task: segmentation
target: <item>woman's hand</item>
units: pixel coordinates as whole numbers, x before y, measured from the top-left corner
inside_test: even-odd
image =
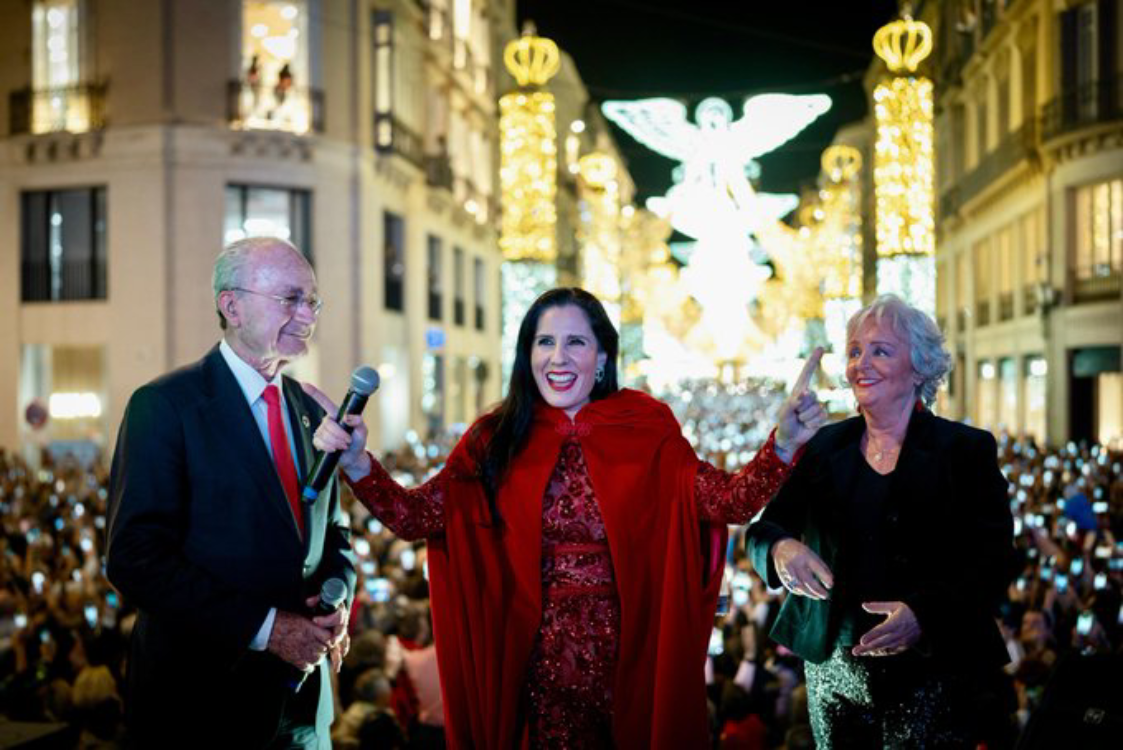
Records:
[[[330,415],[338,413],[338,407],[319,389],[308,383],[301,383],[303,389],[310,396],[327,412],[313,436],[313,444],[316,449],[325,452],[343,451],[340,456],[339,465],[353,482],[368,476],[371,470],[370,458],[365,449],[368,430],[360,415],[348,415],[344,417],[345,423],[354,429],[350,434]]]
[[[791,593],[819,600],[826,600],[833,585],[833,575],[829,568],[818,555],[801,542],[793,538],[785,538],[774,543],[771,554],[774,566],[782,585]]]
[[[796,451],[810,439],[826,421],[827,414],[814,393],[810,388],[811,380],[819,365],[823,352],[822,346],[816,348],[805,364],[791,392],[781,408],[775,436],[776,451],[785,462],[790,462]]]
[[[921,636],[921,628],[914,613],[908,605],[899,601],[890,602],[867,602],[862,605],[864,611],[874,614],[886,615],[886,619],[863,635],[858,644],[852,650],[853,656],[889,656],[903,652],[917,643]]]

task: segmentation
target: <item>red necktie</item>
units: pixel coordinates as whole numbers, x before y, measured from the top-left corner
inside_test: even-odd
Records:
[[[299,533],[303,535],[303,519],[297,474],[286,435],[280,404],[280,395],[277,386],[271,384],[266,387],[262,395],[267,405],[267,414],[268,428],[274,463],[286,495],[289,501]]]

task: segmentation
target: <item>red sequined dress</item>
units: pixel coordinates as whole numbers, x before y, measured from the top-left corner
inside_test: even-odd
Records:
[[[612,697],[619,635],[619,602],[605,528],[578,439],[572,437],[563,444],[543,498],[541,575],[543,592],[542,619],[528,667],[526,694],[531,746],[538,748],[612,748]],[[693,485],[700,519],[736,524],[747,522],[779,488],[791,469],[776,455],[771,437],[753,461],[734,475],[702,462]],[[371,475],[352,485],[356,495],[389,529],[406,538],[435,537],[443,532],[443,504],[447,493],[443,471],[417,489],[404,490],[373,459]]]

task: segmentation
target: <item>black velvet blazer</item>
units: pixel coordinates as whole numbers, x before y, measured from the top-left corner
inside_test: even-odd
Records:
[[[922,640],[914,650],[954,669],[1002,665],[1009,658],[994,618],[1013,573],[1013,525],[1008,496],[1008,484],[998,468],[996,442],[990,433],[940,418],[919,407],[912,415],[882,515],[881,529],[888,558],[885,601],[904,601],[913,610],[922,629]],[[792,475],[747,534],[748,550],[755,569],[773,588],[780,585],[771,557],[772,544],[786,537],[801,539],[833,570],[845,568],[844,509],[851,498],[863,455],[856,449],[866,427],[863,418],[857,417],[825,427],[812,439]],[[842,616],[832,597],[822,601],[788,594],[770,636],[810,662],[821,663],[830,656]],[[836,575],[834,593],[848,585]]]

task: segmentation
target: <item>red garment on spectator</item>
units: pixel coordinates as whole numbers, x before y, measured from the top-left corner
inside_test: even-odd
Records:
[[[619,608],[618,650],[611,694],[613,739],[618,746],[677,748],[703,746],[709,736],[703,668],[720,582],[726,522],[746,522],[776,490],[789,470],[768,445],[737,478],[701,465],[668,408],[645,394],[624,390],[584,407],[572,423],[564,412],[539,404],[528,443],[514,460],[496,498],[503,524],[495,526],[464,438],[437,479],[410,493],[399,490],[379,467],[355,487],[357,496],[389,527],[401,536],[429,536],[429,565],[434,627],[446,714],[446,736],[450,747],[507,748],[529,744],[526,692],[532,653],[545,619],[542,569],[544,562],[543,497],[568,440],[578,443],[605,528]],[[721,496],[714,506],[695,491]]]
[[[727,720],[722,729],[720,740],[720,750],[767,750],[767,729],[760,717],[753,713],[739,720]]]

